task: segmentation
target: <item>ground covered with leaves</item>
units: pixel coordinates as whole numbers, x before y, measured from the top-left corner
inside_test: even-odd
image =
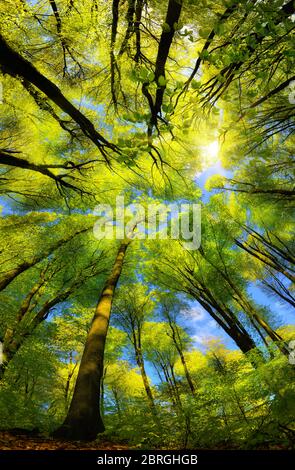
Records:
[[[92,442],[74,441],[60,440],[40,434],[36,434],[24,431],[0,431],[0,450],[54,450],[86,450],[119,451],[136,450],[136,447],[128,445],[128,442],[115,442],[110,439],[100,438]],[[292,450],[286,445],[267,442],[260,444],[252,450]],[[208,449],[194,449],[197,450],[240,450],[234,443],[226,442],[220,442],[220,444]]]
[[[58,440],[40,435],[28,435],[25,433],[18,432],[0,431],[0,449],[3,450],[109,450],[113,451],[128,450],[128,445],[109,441],[98,440],[93,442],[69,441]]]

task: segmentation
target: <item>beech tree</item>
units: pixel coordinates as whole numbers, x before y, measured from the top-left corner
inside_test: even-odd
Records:
[[[0,403],[1,427],[36,428],[66,440],[95,440],[99,433],[137,448],[245,448],[265,445],[294,446],[294,368],[292,362],[294,331],[294,149],[294,1],[220,0],[125,0],[38,0],[1,2],[0,67],[0,229],[0,320],[1,360]],[[201,206],[201,244],[192,249],[184,229],[197,237],[192,204]],[[179,207],[179,217],[171,210],[163,218],[158,207]],[[153,232],[149,210],[155,208]],[[172,232],[177,223],[179,235]]]

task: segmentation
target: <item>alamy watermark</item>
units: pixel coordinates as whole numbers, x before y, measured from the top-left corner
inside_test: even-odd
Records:
[[[201,205],[192,203],[171,204],[155,203],[145,205],[137,203],[125,205],[125,200],[123,195],[116,198],[116,204],[114,208],[108,204],[101,204],[95,207],[94,214],[99,217],[94,226],[93,232],[96,239],[116,239],[133,238],[142,240],[145,239],[177,239],[182,240],[185,248],[191,250],[196,250],[200,247],[201,239]]]

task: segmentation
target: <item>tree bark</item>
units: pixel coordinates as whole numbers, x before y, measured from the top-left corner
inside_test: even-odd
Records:
[[[100,397],[101,383],[104,369],[103,365],[105,345],[115,289],[121,274],[126,251],[131,241],[127,239],[121,242],[111,273],[105,284],[99,299],[85,345],[71,403],[66,417],[61,427],[55,431],[54,436],[74,440],[92,440],[96,438],[97,434],[105,430],[100,411]]]
[[[79,194],[88,193],[82,189],[81,189],[65,180],[66,177],[71,177],[70,173],[56,174],[49,168],[58,168],[66,170],[73,170],[75,167],[75,165],[71,166],[63,165],[45,165],[37,164],[30,162],[25,159],[13,156],[13,152],[9,152],[0,150],[0,165],[5,165],[32,171],[37,172],[45,176],[50,178],[54,181],[58,188],[67,188],[74,191],[81,193]]]
[[[120,153],[118,148],[113,144],[107,141],[95,128],[92,122],[71,103],[63,94],[57,86],[35,68],[35,66],[21,56],[18,52],[14,51],[6,41],[2,35],[0,35],[0,66],[3,72],[8,74],[13,77],[19,77],[28,81],[40,90],[64,112],[72,118],[77,123],[84,134],[87,137],[96,145],[107,162],[109,161],[105,149],[106,148],[110,149],[117,153]]]
[[[195,395],[195,387],[187,366],[185,358],[183,352],[180,335],[179,334],[178,328],[176,324],[174,324],[168,312],[166,312],[166,317],[167,315],[169,325],[172,333],[172,339],[179,356],[185,373],[186,379],[190,389],[193,396]]]
[[[140,371],[144,386],[148,400],[152,411],[154,411],[155,407],[155,405],[153,396],[152,392],[146,372],[144,363],[144,359],[143,359],[141,350],[138,347],[135,352],[136,354],[136,361]]]
[[[205,301],[200,297],[193,293],[195,299],[203,306],[212,317],[223,329],[234,341],[244,354],[246,354],[257,346],[246,330],[233,313],[229,308],[222,307],[217,303],[210,303],[210,305],[208,301]]]
[[[289,357],[290,351],[287,346],[284,342],[282,337],[272,329],[266,321],[258,315],[253,313],[253,317],[256,321],[266,332],[279,349],[285,356]]]

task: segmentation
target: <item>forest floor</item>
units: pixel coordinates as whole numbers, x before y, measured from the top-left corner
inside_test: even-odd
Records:
[[[72,441],[60,440],[40,435],[40,434],[35,435],[28,432],[15,431],[15,430],[6,431],[0,430],[0,450],[66,450],[92,450],[113,451],[135,450],[136,447],[128,445],[128,442],[113,442],[109,440],[98,439],[92,442]],[[269,443],[265,443],[256,446],[253,450],[290,450],[290,447],[279,444]],[[203,450],[238,450],[238,447],[227,443],[222,443],[212,448],[202,449]]]
[[[31,436],[26,434],[4,431],[0,431],[0,450],[128,450],[129,446],[125,444],[120,444],[107,441],[95,441],[87,443],[79,441],[65,441],[54,439],[49,437],[35,436]]]

